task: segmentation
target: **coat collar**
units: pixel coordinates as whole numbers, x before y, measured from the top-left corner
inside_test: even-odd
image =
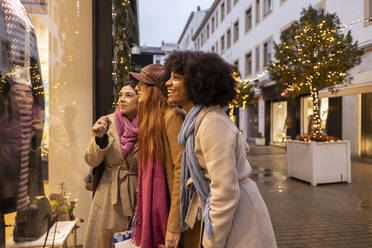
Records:
[[[196,136],[196,134],[202,121],[209,112],[214,111],[219,111],[220,109],[220,107],[216,105],[215,106],[207,107],[203,108],[200,112],[195,123],[194,136]]]

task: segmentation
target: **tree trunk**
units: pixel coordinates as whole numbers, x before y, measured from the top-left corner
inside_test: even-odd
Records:
[[[308,132],[314,137],[312,138],[320,137],[322,134],[321,126],[320,109],[319,93],[318,90],[314,89],[316,90],[312,90],[311,93],[313,104],[313,115],[312,132]]]

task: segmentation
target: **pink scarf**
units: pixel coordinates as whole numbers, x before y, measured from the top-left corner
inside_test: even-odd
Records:
[[[130,153],[133,148],[134,145],[137,140],[138,132],[138,119],[137,115],[132,122],[130,121],[121,113],[119,108],[116,108],[114,115],[115,119],[115,127],[119,137],[120,137],[120,141],[122,153],[123,153],[123,157],[125,157]]]
[[[138,177],[138,192],[136,213],[135,220],[135,224],[133,228],[133,239],[136,245],[142,248],[157,248],[160,244],[164,245],[168,218],[168,202],[166,188],[166,182],[163,167],[156,157],[154,155],[153,158],[148,161],[145,166],[139,164],[138,168],[139,172]]]

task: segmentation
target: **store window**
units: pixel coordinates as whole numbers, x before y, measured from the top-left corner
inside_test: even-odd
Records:
[[[271,122],[271,142],[274,143],[285,143],[286,141],[287,125],[286,121],[287,117],[287,102],[285,101],[282,101],[278,102],[273,102],[271,107],[272,111]]]
[[[362,101],[361,106],[362,104],[362,108],[361,112],[362,114],[361,121],[361,156],[372,159],[372,93],[366,93],[368,94],[363,94],[361,95]]]
[[[312,120],[313,114],[313,105],[312,98],[313,97],[309,96],[307,97],[303,97],[301,100],[301,134],[308,134],[311,127]],[[320,101],[320,107],[321,127],[322,131],[325,133],[327,121],[328,113],[328,107],[329,105],[328,98],[321,98]]]
[[[247,105],[247,126],[248,124],[247,131],[247,137],[254,138],[258,137],[257,136],[258,130],[258,103],[253,103],[255,104],[251,104]]]

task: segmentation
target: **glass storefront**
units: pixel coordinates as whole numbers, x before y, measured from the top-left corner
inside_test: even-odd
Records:
[[[1,81],[0,86],[0,144],[0,175],[6,175],[10,178],[20,171],[9,171],[9,165],[18,168],[27,163],[36,164],[43,173],[35,174],[31,169],[28,173],[42,185],[40,191],[34,194],[41,196],[45,190],[45,196],[64,191],[67,203],[74,201],[80,202],[75,206],[74,217],[88,220],[88,211],[91,201],[91,194],[85,189],[84,179],[89,169],[83,157],[86,145],[89,141],[93,114],[93,86],[92,1],[36,0],[21,1],[17,0],[2,0],[0,4],[1,27],[0,32],[1,57],[0,62]],[[15,221],[15,214],[21,202],[28,204],[29,200],[13,190],[28,182],[21,181],[28,176],[21,170],[21,179],[17,181],[5,180],[1,177],[0,189],[7,192],[1,192],[1,203],[6,225],[13,225]],[[85,223],[81,223],[76,242],[81,245],[85,228]],[[6,241],[12,235],[13,227],[6,227]],[[16,155],[9,158],[9,154]],[[42,163],[38,160],[41,156]],[[4,210],[6,203],[8,208]]]
[[[313,115],[313,104],[312,99],[309,95],[308,97],[302,97],[301,100],[301,134],[308,134],[311,122],[311,119]],[[320,109],[321,127],[323,131],[326,129],[326,126],[328,114],[328,98],[321,98],[320,101]]]
[[[286,101],[282,101],[280,102],[273,102],[271,108],[271,114],[272,112],[271,121],[271,143],[275,144],[276,143],[285,143],[286,141],[286,136],[287,128],[286,124],[287,112],[287,103]]]
[[[361,138],[361,155],[364,157],[372,159],[372,93],[367,93],[369,94],[362,94],[362,116],[361,131],[362,129]]]
[[[249,104],[247,107],[247,137],[251,138],[255,138],[257,137],[258,127],[258,103],[253,103],[255,104]]]

